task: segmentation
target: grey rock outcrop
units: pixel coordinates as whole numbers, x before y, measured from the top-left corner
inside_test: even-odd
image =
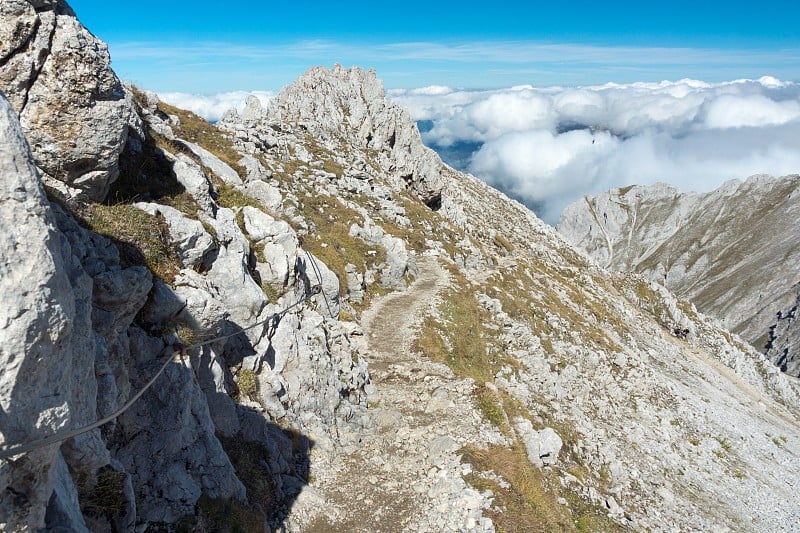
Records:
[[[266,120],[279,123],[284,120],[306,125],[313,135],[334,139],[343,135],[343,140],[351,145],[375,150],[378,162],[387,174],[391,183],[397,188],[409,187],[426,203],[433,205],[438,204],[442,184],[439,171],[442,164],[438,156],[420,142],[418,129],[407,111],[385,97],[383,85],[374,72],[355,68],[345,69],[338,65],[331,69],[320,67],[311,69],[294,83],[286,87],[273,99],[265,112],[245,112],[245,120]]]
[[[107,240],[79,226],[63,209],[47,203],[18,118],[6,101],[0,99],[2,182],[7,188],[1,207],[4,233],[2,284],[8,301],[0,363],[3,367],[0,394],[4,406],[0,444],[9,445],[94,422],[96,417],[111,414],[147,381],[170,350],[132,322],[149,299],[141,320],[153,327],[163,327],[165,321],[180,320],[205,331],[233,333],[260,319],[270,325],[192,351],[185,364],[170,364],[156,386],[113,423],[63,443],[27,454],[12,463],[0,460],[0,504],[3,528],[12,531],[32,528],[105,529],[111,526],[102,516],[86,515],[84,505],[101,473],[109,468],[119,472],[124,510],[114,518],[116,527],[124,530],[150,523],[172,524],[194,513],[199,496],[247,502],[247,493],[217,435],[240,439],[241,419],[252,415],[251,411],[238,409],[232,398],[237,389],[231,366],[241,367],[244,361],[260,374],[260,394],[250,408],[318,435],[319,442],[332,439],[331,428],[356,424],[366,403],[365,387],[370,383],[365,363],[353,363],[355,348],[335,319],[338,312],[338,280],[324,264],[316,260],[327,300],[318,294],[302,306],[303,318],[292,315],[269,321],[277,311],[302,300],[317,280],[291,226],[251,207],[242,212],[216,206],[210,180],[192,159],[164,153],[165,161],[194,170],[193,181],[201,222],[169,206],[141,202],[137,207],[166,220],[170,239],[184,268],[172,288],[159,280],[151,293],[151,274],[143,267],[121,268],[117,249]],[[299,484],[293,441],[284,437],[277,442],[261,442],[275,453],[265,457],[275,478],[274,498],[293,497]],[[252,245],[265,248],[263,267],[283,296],[273,305],[251,274]],[[26,240],[20,232],[45,238]],[[42,402],[22,401],[29,397],[42,397]]]
[[[218,177],[228,184],[241,186],[243,183],[237,172],[227,164],[204,148],[198,145],[182,139],[179,141],[198,158],[200,163],[211,170]]]
[[[516,430],[520,435],[522,440],[526,447],[528,458],[532,463],[540,468],[544,466],[555,465],[558,460],[558,455],[564,442],[552,428],[546,428],[537,431],[533,427],[530,421],[522,418],[518,418],[514,420]]]
[[[86,334],[79,329],[90,325],[85,299],[92,282],[84,275],[79,278],[84,294],[78,303],[74,296],[67,262],[62,253],[62,242],[53,220],[47,214],[47,203],[19,123],[7,100],[0,95],[0,161],[2,218],[1,265],[0,283],[4,298],[0,319],[2,326],[0,396],[2,403],[2,441],[7,444],[33,440],[71,424],[70,412],[63,407],[73,398],[75,377],[71,369],[81,354],[75,348],[90,348]],[[10,531],[43,526],[45,510],[53,488],[50,472],[59,452],[54,445],[32,453],[13,464],[7,460],[0,462],[0,526]],[[40,365],[41,360],[60,361],[58,365]],[[24,234],[39,235],[38,239],[26,240]]]
[[[202,494],[215,498],[233,498],[242,502],[246,501],[246,492],[221,444],[214,435],[215,429],[204,393],[198,386],[191,369],[181,365],[173,365],[168,368],[155,389],[123,415],[119,421],[120,429],[115,438],[120,444],[113,450],[116,457],[132,475],[133,484],[137,491],[137,513],[139,522],[175,523],[185,516],[193,514],[195,505]],[[143,385],[137,378],[133,384]]]
[[[184,154],[175,155],[163,152],[175,175],[198,204],[200,222],[191,219],[171,208],[155,204],[136,204],[147,211],[161,213],[170,226],[171,239],[186,267],[179,273],[174,282],[174,302],[185,302],[176,318],[201,330],[231,334],[256,322],[266,322],[266,326],[248,330],[225,343],[203,348],[194,365],[217,431],[229,436],[241,428],[230,396],[235,393],[235,373],[241,368],[256,373],[257,391],[250,400],[273,420],[283,420],[325,439],[337,419],[344,427],[364,405],[366,398],[363,389],[369,381],[366,365],[353,363],[356,348],[336,321],[340,307],[338,278],[322,261],[303,250],[296,232],[288,223],[252,205],[234,208],[218,207],[211,179],[201,166],[252,199],[265,199],[274,207],[280,207],[282,193],[269,180],[271,175],[255,157],[243,157],[241,164],[247,172],[247,184],[229,175],[233,170],[200,147],[193,147],[196,160]],[[142,117],[148,128],[156,131],[165,129],[166,121],[153,111],[152,102]],[[290,305],[303,313],[302,318],[289,314],[274,322],[269,318]],[[321,294],[311,295],[310,289],[320,284]],[[214,244],[210,249],[208,231],[212,231]],[[196,268],[198,258],[202,258],[202,268]]]
[[[38,175],[15,114],[4,99],[0,98],[0,150],[2,183],[6,191],[2,201],[4,245],[2,254],[4,305],[2,362],[3,370],[2,400],[5,407],[1,427],[4,445],[17,444],[91,423],[117,408],[127,395],[126,381],[127,330],[151,286],[149,271],[141,267],[122,269],[115,249],[104,239],[79,228],[63,212],[52,211],[44,195]],[[100,467],[108,464],[111,458],[98,429],[65,442],[61,447],[50,446],[34,451],[12,462],[2,461],[2,517],[5,530],[20,530],[43,526],[48,501],[58,508],[50,515],[70,518],[81,514],[74,506],[74,490],[57,465],[65,459],[71,470],[92,479]],[[51,498],[55,478],[57,493]],[[54,478],[49,472],[58,468]]]
[[[3,444],[14,444],[89,424],[119,408],[150,372],[165,343],[149,336],[131,324],[151,289],[151,274],[143,267],[121,268],[116,248],[107,240],[79,227],[65,212],[48,205],[13,111],[2,99],[2,183],[8,188],[2,203],[4,235],[2,283],[6,300],[2,350],[4,410],[2,428]],[[109,427],[80,435],[60,445],[33,451],[11,462],[2,461],[2,528],[13,531],[57,526],[80,530],[82,511],[77,505],[75,481],[90,489],[101,469],[117,464],[111,455],[126,459],[133,449],[133,457],[153,459],[137,439],[124,439],[122,448],[115,447],[114,429],[124,434],[140,426],[156,435],[161,427],[175,451],[161,456],[160,469],[136,468],[132,484],[123,497],[144,516],[167,517],[163,498],[150,505],[147,495],[154,493],[147,472],[155,472],[161,482],[165,471],[182,473],[169,478],[170,490],[184,494],[200,484],[210,493],[244,498],[243,490],[217,440],[204,402],[168,402],[156,413],[142,403],[143,412],[130,412]],[[195,382],[183,375],[184,390],[175,396],[193,398],[203,397]],[[181,496],[174,512],[178,518],[191,511],[196,500]],[[173,421],[184,410],[189,417],[179,425],[185,433],[176,439]],[[24,239],[19,232],[36,232],[43,239]],[[162,402],[169,396],[170,388],[160,388]],[[205,442],[204,448],[189,445],[201,437]],[[218,470],[207,478],[209,464]],[[102,520],[91,527],[104,528]],[[66,477],[63,461],[70,467]],[[179,370],[169,369],[168,376]]]
[[[80,505],[78,495],[67,465],[62,456],[57,454],[52,474],[54,478],[53,491],[46,513],[45,520],[46,524],[57,524],[62,529],[79,533],[90,533],[84,517],[80,512]]]
[[[765,354],[771,360],[783,371],[794,376],[800,376],[800,340],[800,327],[797,323],[800,304],[800,287],[798,287],[798,296],[793,305],[787,310],[778,312],[775,324],[770,326],[769,337],[767,341]]]
[[[237,225],[235,212],[227,208],[219,208],[214,219],[208,219],[214,228],[219,245],[216,257],[207,275],[200,275],[194,271],[184,270],[181,279],[176,281],[176,292],[187,299],[187,307],[184,312],[195,319],[202,318],[200,323],[207,327],[215,325],[219,318],[227,314],[234,323],[247,325],[260,315],[265,304],[265,298],[262,290],[249,274],[248,267],[251,250],[250,244]],[[217,314],[212,313],[211,309],[217,309]],[[191,281],[199,279],[199,285]]]
[[[43,2],[11,0],[0,6],[0,89],[4,91],[19,117],[31,147],[36,165],[42,169],[48,182],[68,195],[93,200],[103,199],[119,173],[118,161],[127,137],[130,105],[124,90],[111,68],[107,47],[84,27],[64,0]]]
[[[262,124],[266,116],[265,111],[258,97],[251,95],[246,100],[244,109],[241,115],[234,109],[228,110],[219,122],[228,128],[243,145],[243,150],[248,154],[255,154],[277,146],[278,142],[270,129],[258,127]]]
[[[282,290],[288,287],[299,257],[300,247],[296,234],[285,221],[278,220],[258,209],[247,206],[242,209],[244,229],[256,248],[261,246],[263,260],[257,263],[256,268],[260,275],[261,281]]]
[[[207,212],[213,213],[216,209],[216,205],[211,194],[212,190],[210,183],[201,166],[196,162],[187,156],[183,154],[174,155],[164,151],[164,157],[173,163],[172,169],[177,180],[193,198],[201,208]]]
[[[796,375],[800,349],[794,316],[800,294],[800,220],[800,176],[777,177],[755,176],[743,182],[733,180],[708,194],[684,193],[664,184],[610,190],[595,197],[587,197],[567,207],[557,228],[565,237],[604,265],[615,270],[639,272],[694,303],[700,311],[720,319],[726,328],[741,335],[783,369]]]
[[[151,203],[140,202],[133,205],[154,216],[163,216],[169,226],[172,241],[177,248],[184,268],[191,268],[200,266],[205,256],[217,248],[213,238],[208,234],[200,221],[188,218],[176,209],[169,206]]]
[[[408,252],[403,239],[387,234],[382,228],[367,219],[363,227],[356,224],[351,225],[349,234],[360,239],[369,244],[382,246],[386,253],[385,265],[380,270],[380,282],[383,287],[394,289],[406,287],[406,279],[415,277],[418,273],[414,256]]]

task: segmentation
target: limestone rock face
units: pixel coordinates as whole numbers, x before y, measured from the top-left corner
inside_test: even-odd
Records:
[[[87,352],[77,354],[75,348],[84,348],[91,354],[91,346],[80,329],[89,325],[85,299],[91,287],[90,279],[80,276],[83,302],[76,302],[68,272],[70,267],[62,254],[62,241],[53,221],[47,214],[47,203],[34,165],[17,118],[8,101],[0,96],[0,185],[2,240],[0,244],[0,282],[4,303],[0,312],[0,364],[3,370],[0,380],[0,404],[2,408],[2,443],[17,443],[39,438],[50,432],[67,427],[71,424],[70,402],[74,393],[73,363]],[[45,507],[53,489],[49,474],[58,453],[57,447],[51,446],[34,452],[15,464],[0,460],[0,527],[9,530],[35,528],[43,524]],[[40,236],[29,240],[28,235]]]
[[[265,114],[269,120],[278,121],[290,119],[306,126],[312,134],[334,138],[341,135],[348,144],[376,150],[379,164],[390,174],[392,183],[398,187],[410,187],[425,203],[436,204],[441,194],[442,184],[439,171],[442,164],[438,156],[422,144],[417,127],[407,111],[385,97],[383,85],[374,72],[356,68],[345,69],[337,65],[333,69],[313,68],[295,82],[282,90],[271,102]]]
[[[17,118],[8,102],[0,97],[0,169],[2,192],[0,219],[4,236],[0,249],[4,305],[1,313],[0,384],[0,442],[4,447],[26,442],[62,431],[82,427],[116,411],[158,369],[156,362],[168,354],[161,339],[149,336],[132,322],[148,297],[152,285],[150,272],[142,266],[122,268],[117,249],[109,240],[80,227],[70,215],[47,201]],[[11,531],[64,528],[77,531],[110,529],[110,524],[100,517],[85,522],[78,494],[90,492],[101,471],[110,468],[122,474],[121,495],[126,510],[114,518],[117,529],[130,529],[138,521],[173,522],[192,512],[201,491],[212,497],[245,500],[245,491],[218,439],[207,399],[191,369],[175,364],[133,408],[112,423],[69,440],[21,455],[12,461],[0,460],[0,529]],[[199,249],[207,244],[194,242]]]
[[[130,110],[129,102],[119,81],[111,69],[107,47],[84,27],[64,0],[41,2],[11,0],[0,5],[0,89],[5,93],[19,117],[31,147],[36,165],[43,170],[50,183],[69,195],[94,200],[104,199],[110,185],[119,175],[118,159],[126,140]]]
[[[176,364],[168,368],[158,386],[120,418],[119,447],[114,450],[116,457],[131,474],[133,484],[137,491],[137,514],[140,522],[173,523],[192,513],[202,492],[213,498],[232,498],[246,502],[246,493],[219,441],[214,435],[215,430],[204,392],[197,385],[192,375],[193,370]],[[142,379],[148,374],[141,372]],[[138,379],[134,383],[141,385]]]
[[[6,192],[1,203],[4,243],[2,254],[4,311],[1,362],[3,368],[0,395],[3,406],[2,440],[8,446],[87,425],[112,412],[125,402],[131,392],[130,380],[132,320],[147,298],[151,285],[151,274],[143,267],[121,268],[117,249],[106,239],[85,230],[59,208],[50,208],[15,114],[6,101],[0,99],[0,131],[4,132],[0,142],[0,172]],[[107,443],[98,429],[66,441],[60,446],[51,446],[30,452],[13,462],[1,462],[3,530],[36,529],[46,524],[80,530],[82,526],[73,479],[65,474],[64,461],[70,472],[89,483],[113,461]],[[162,350],[163,342],[152,338],[138,353],[139,359],[152,359]]]
[[[798,376],[797,360],[800,355],[795,317],[800,290],[800,187],[800,175],[780,177],[754,176],[743,182],[733,180],[708,194],[684,193],[664,184],[611,190],[594,197],[587,197],[569,206],[562,215],[558,229],[564,236],[602,264],[615,270],[639,272],[694,303],[700,311],[720,319],[726,328],[741,335],[785,371]]]
[[[766,355],[771,360],[783,371],[795,376],[800,376],[800,357],[798,353],[800,349],[800,327],[797,323],[798,315],[798,309],[800,305],[800,288],[798,288],[798,296],[793,305],[786,311],[779,311],[775,324],[770,327],[769,338],[766,345]]]
[[[322,436],[336,420],[349,419],[362,407],[366,397],[362,390],[369,380],[365,364],[353,364],[352,358],[356,349],[336,321],[340,308],[338,279],[324,262],[303,250],[296,232],[288,223],[265,212],[265,208],[281,206],[281,192],[268,181],[271,174],[254,157],[243,157],[241,163],[247,172],[247,184],[230,176],[231,169],[197,146],[190,146],[198,161],[184,155],[162,154],[172,165],[174,174],[200,208],[200,222],[188,218],[170,207],[149,203],[136,204],[143,210],[162,213],[170,226],[171,239],[186,267],[196,267],[202,257],[202,268],[184,268],[174,281],[174,302],[185,302],[177,318],[204,330],[232,333],[256,322],[267,322],[274,313],[300,301],[303,318],[288,315],[266,326],[248,330],[239,337],[201,351],[196,367],[201,373],[200,381],[218,431],[230,436],[241,424],[231,419],[232,404],[225,400],[235,389],[231,366],[235,365],[257,374],[259,394],[249,400],[260,402],[272,419],[286,418]],[[261,208],[246,206],[233,208],[219,207],[213,196],[214,188],[201,163],[214,175],[263,204]],[[153,131],[166,131],[168,123],[156,113],[143,113],[142,119]],[[259,108],[257,101],[250,101],[251,112],[245,113],[250,121]],[[209,248],[208,234],[203,227],[213,232],[215,245]],[[321,288],[320,294],[312,295],[308,292],[318,284]]]

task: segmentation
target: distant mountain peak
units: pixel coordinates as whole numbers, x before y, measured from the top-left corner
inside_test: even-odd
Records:
[[[800,375],[800,336],[794,319],[787,319],[797,302],[800,279],[800,201],[800,176],[793,175],[776,178],[761,173],[745,180],[731,179],[710,193],[683,193],[674,187],[662,184],[611,189],[594,197],[587,197],[569,206],[562,215],[558,228],[565,237],[604,265],[614,270],[639,272],[695,303],[699,310],[720,319],[729,330],[740,334],[790,374]]]

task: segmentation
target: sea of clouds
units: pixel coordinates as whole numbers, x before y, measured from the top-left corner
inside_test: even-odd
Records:
[[[213,123],[221,119],[225,112],[234,107],[239,113],[244,109],[246,98],[250,95],[256,95],[265,107],[273,97],[275,93],[268,91],[233,91],[208,95],[179,92],[159,92],[158,95],[161,100],[182,109],[191,111]]]
[[[688,79],[675,82],[619,84],[583,87],[523,87],[485,91],[457,90],[442,86],[390,91],[392,97],[411,111],[412,116],[421,123],[425,142],[442,153],[454,154],[452,162],[526,203],[546,221],[554,224],[565,206],[585,195],[633,184],[670,183],[684,190],[710,191],[729,179],[742,179],[760,172],[777,176],[800,172],[800,85],[766,76],[757,80],[740,80],[714,84]],[[458,146],[467,146],[470,153],[458,155]]]
[[[409,90],[390,90],[389,95],[408,109],[421,126],[424,141],[443,155],[444,160],[473,174],[526,203],[544,220],[554,224],[565,206],[587,194],[594,194],[609,188],[666,181],[684,190],[709,191],[730,179],[741,179],[760,173],[779,175],[800,173],[800,84],[764,77],[757,80],[737,80],[720,84],[687,79],[674,82],[620,84],[580,87],[539,87],[527,86],[481,91],[435,86]],[[242,108],[246,92],[237,92],[206,97],[169,93],[159,95],[167,101],[194,111],[214,122],[230,107]],[[272,93],[259,93],[265,105]]]

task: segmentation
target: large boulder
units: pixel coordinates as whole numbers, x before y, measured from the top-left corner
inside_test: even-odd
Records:
[[[169,206],[145,202],[139,202],[134,205],[138,208],[154,216],[160,215],[165,219],[169,227],[171,240],[179,254],[183,267],[190,268],[199,266],[205,256],[215,248],[214,240],[204,228],[201,221],[190,219],[178,210]]]
[[[30,143],[36,165],[42,169],[47,180],[66,194],[92,200],[103,199],[119,174],[118,160],[126,141],[131,106],[122,85],[111,69],[107,47],[81,24],[65,1],[4,0],[0,9],[0,88],[7,96],[19,118]]]
[[[563,444],[562,440],[552,428],[546,428],[536,431],[529,420],[517,417],[514,422],[514,426],[521,439],[525,445],[529,461],[537,467],[555,465],[558,460],[558,455]]]
[[[385,263],[381,265],[381,286],[393,289],[405,289],[408,277],[416,277],[419,273],[414,255],[408,251],[403,240],[387,233],[379,226],[368,220],[361,226],[353,223],[349,231],[350,236],[358,238],[371,245],[382,247],[386,253]]]

